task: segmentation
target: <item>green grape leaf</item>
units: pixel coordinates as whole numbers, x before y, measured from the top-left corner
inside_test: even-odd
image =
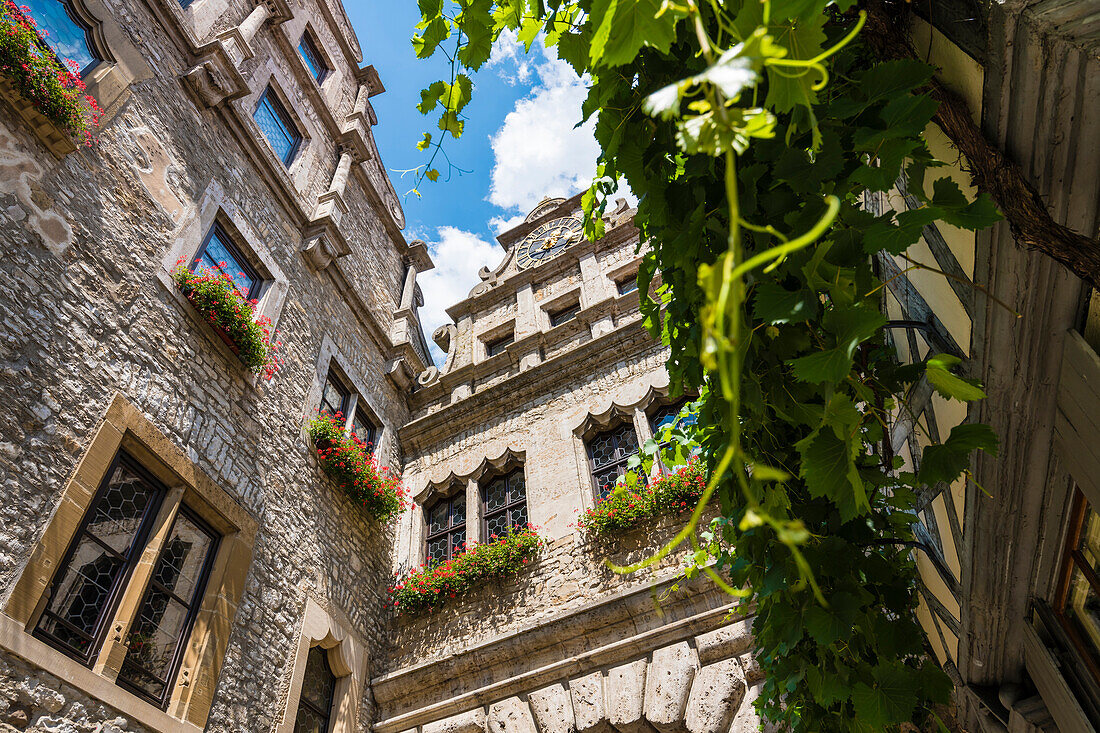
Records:
[[[684,15],[684,11],[668,5],[662,0],[595,0],[591,13],[591,21],[597,28],[590,50],[590,59],[593,66],[599,65],[611,67],[632,63],[642,47],[652,47],[666,54],[676,37],[676,24]]]
[[[852,689],[852,697],[857,717],[864,723],[878,729],[911,720],[911,715],[917,701],[917,670],[912,669],[899,662],[892,662],[876,666],[873,671],[873,684],[857,683]]]
[[[444,81],[435,81],[428,87],[420,91],[421,101],[416,107],[422,114],[426,114],[434,109],[447,88]]]
[[[829,498],[840,510],[842,520],[849,521],[869,508],[866,492],[853,459],[850,444],[842,441],[831,431],[819,431],[797,443],[802,459],[800,475],[804,480],[811,496]]]
[[[929,358],[925,363],[925,371],[928,381],[941,396],[948,399],[953,399],[964,402],[979,400],[986,397],[985,392],[975,383],[961,378],[952,373],[952,369],[961,363],[961,359],[948,353],[940,353]]]
[[[835,615],[818,605],[813,605],[807,611],[805,617],[805,623],[807,630],[816,643],[825,646],[829,645],[844,637],[845,627]]]
[[[953,428],[945,443],[928,445],[923,449],[920,468],[917,477],[921,483],[931,486],[941,482],[952,483],[968,468],[972,452],[979,449],[996,456],[998,449],[998,439],[990,427],[982,424],[963,424]]]
[[[425,24],[420,34],[413,37],[412,42],[417,59],[430,57],[441,43],[450,37],[451,31],[450,25],[444,17],[437,16]]]
[[[983,192],[974,202],[969,202],[956,183],[948,178],[939,178],[933,184],[932,204],[938,208],[942,219],[949,224],[969,230],[980,230],[992,225],[1003,218],[992,199]]]
[[[934,71],[933,66],[915,59],[899,59],[876,64],[858,78],[858,87],[867,100],[868,104],[884,99],[896,97],[930,82]]]
[[[804,321],[814,317],[819,310],[818,301],[805,290],[789,291],[774,282],[763,282],[755,288],[753,311],[755,318],[767,324],[779,324]]]

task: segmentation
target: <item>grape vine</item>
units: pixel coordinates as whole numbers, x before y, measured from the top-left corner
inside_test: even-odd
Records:
[[[896,397],[924,378],[945,398],[965,401],[983,398],[981,387],[957,375],[958,357],[939,353],[918,364],[899,365],[889,349],[876,256],[903,254],[937,220],[974,231],[1000,218],[988,196],[971,202],[951,179],[933,175],[938,164],[922,138],[938,104],[924,92],[934,69],[913,59],[878,62],[859,38],[866,14],[851,0],[418,0],[422,18],[413,43],[422,58],[447,45],[454,75],[422,91],[421,112],[439,111],[440,136],[458,137],[473,87],[469,74],[485,63],[502,31],[515,31],[526,48],[542,42],[589,81],[589,94],[577,119],[595,117],[599,176],[583,199],[588,237],[602,237],[605,205],[623,179],[640,199],[634,222],[647,246],[639,279],[642,294],[659,275],[656,297],[641,298],[645,324],[669,346],[672,388],[700,391],[697,439],[711,478],[687,526],[654,560],[686,541],[708,558],[699,565],[727,590],[755,602],[754,639],[766,680],[758,705],[766,717],[794,731],[877,731],[932,720],[934,706],[949,701],[951,681],[927,655],[916,615],[916,490],[964,477],[973,450],[996,451],[996,438],[986,425],[961,424],[941,443],[927,445],[913,474],[890,449],[888,425],[907,405]],[[903,174],[920,207],[877,215],[862,205],[866,194],[889,191]],[[700,542],[699,519],[709,501],[719,501],[721,542]],[[439,176],[429,165],[420,176]]]

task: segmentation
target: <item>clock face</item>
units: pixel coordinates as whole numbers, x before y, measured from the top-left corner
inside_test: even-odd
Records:
[[[583,225],[580,219],[571,216],[550,221],[541,225],[532,231],[518,244],[517,257],[518,266],[522,269],[534,267],[559,255],[569,246],[580,241],[583,236]]]

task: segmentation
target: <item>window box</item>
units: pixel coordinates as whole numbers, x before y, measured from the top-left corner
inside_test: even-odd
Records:
[[[348,497],[365,508],[370,515],[380,522],[388,522],[397,517],[406,507],[405,493],[396,475],[390,473],[387,467],[379,467],[375,457],[357,435],[346,431],[346,422],[339,411],[334,416],[322,411],[307,424],[307,431],[312,441],[324,471]]]
[[[435,564],[426,564],[397,579],[390,589],[391,604],[397,614],[413,614],[440,607],[448,601],[500,578],[515,574],[523,569],[535,558],[545,542],[531,525],[516,527],[503,537],[467,548],[447,561]]]
[[[0,0],[0,96],[7,100],[36,136],[51,152],[60,157],[76,149],[73,138],[91,141],[91,128],[97,126],[102,111],[94,98],[85,93],[85,83],[74,70],[78,65],[71,61],[72,70],[61,61],[39,33],[35,21],[10,0]]]
[[[172,273],[172,278],[181,292],[218,335],[251,371],[271,380],[282,362],[276,353],[280,343],[273,340],[270,320],[265,317],[256,318],[254,310],[257,300],[246,300],[227,273],[213,271],[199,263],[194,270],[189,269],[181,258]]]
[[[611,492],[599,500],[595,507],[587,510],[581,515],[575,525],[587,534],[598,536],[610,536],[637,526],[644,520],[662,515],[685,512],[694,509],[706,486],[707,480],[706,473],[699,459],[693,459],[686,465],[645,485]]]

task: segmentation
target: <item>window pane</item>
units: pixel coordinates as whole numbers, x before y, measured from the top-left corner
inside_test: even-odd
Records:
[[[78,65],[80,70],[85,70],[99,60],[98,56],[92,51],[85,28],[75,20],[68,11],[65,3],[58,0],[20,0],[17,5],[29,7],[31,16],[44,36],[46,42],[62,60],[70,59]]]
[[[300,705],[295,723],[294,733],[326,733],[328,728],[328,721],[304,705]]]
[[[491,510],[504,506],[506,502],[506,481],[502,478],[497,478],[490,482],[486,488],[485,495],[486,509]]]
[[[432,508],[430,514],[429,531],[432,535],[437,532],[445,530],[449,525],[448,518],[448,512],[449,506],[447,501],[441,501]]]
[[[200,263],[214,271],[229,275],[242,296],[248,297],[251,293],[256,280],[246,272],[246,268],[232,253],[221,237],[225,236],[215,227],[211,235],[200,259]]]
[[[507,512],[502,511],[487,517],[486,523],[487,527],[487,539],[492,540],[494,536],[498,538],[507,535],[509,527]]]
[[[321,404],[321,411],[333,415],[337,413],[343,414],[346,406],[346,401],[348,394],[339,383],[336,382],[330,373],[329,377],[326,380],[323,390]]]
[[[633,426],[629,425],[625,425],[616,432],[617,447],[618,457],[623,458],[628,457],[634,454],[638,451],[638,441]]]
[[[162,701],[174,675],[176,658],[190,619],[198,609],[209,559],[217,539],[182,510],[177,516],[152,573],[152,580],[128,637],[128,649],[119,679],[158,702]]]
[[[449,558],[449,540],[447,534],[438,538],[430,540],[427,545],[426,561],[434,561],[445,560]]]
[[[302,58],[312,75],[319,83],[327,73],[327,68],[323,62],[312,40],[307,34],[303,34],[302,38],[299,45],[299,52]]]
[[[58,640],[82,654],[88,650],[97,630],[100,619],[106,609],[110,594],[125,565],[124,560],[106,550],[87,535],[80,540],[67,568],[60,580],[55,586],[39,627]]]
[[[593,440],[590,447],[591,459],[594,466],[598,468],[616,460],[615,447],[615,439],[613,434],[609,432],[596,436]]]
[[[463,551],[466,540],[466,533],[464,529],[461,529],[451,533],[451,557],[454,557]]]
[[[97,501],[92,516],[84,530],[93,535],[121,555],[128,552],[139,529],[147,509],[155,494],[155,490],[124,463],[120,463],[105,490]]]
[[[638,287],[636,276],[619,281],[617,284],[617,289],[620,294],[625,294],[636,291]]]
[[[301,695],[303,699],[313,704],[314,707],[327,712],[330,706],[335,686],[335,677],[331,670],[327,658],[327,652],[319,647],[312,647],[308,653]]]
[[[1093,511],[1089,506],[1086,510],[1085,524],[1082,528],[1079,549],[1093,570],[1100,570],[1100,515]]]
[[[523,527],[528,524],[527,508],[525,503],[510,509],[511,519],[511,526],[514,527],[518,526]]]
[[[1075,565],[1071,576],[1069,595],[1065,612],[1067,617],[1074,621],[1085,637],[1087,641],[1091,642],[1093,655],[1097,657],[1100,650],[1100,599],[1087,580],[1083,572]]]
[[[352,426],[352,433],[366,446],[372,447],[375,440],[374,431],[374,426],[362,411],[357,409],[354,416]]]
[[[292,157],[300,137],[299,133],[291,126],[290,122],[279,101],[274,97],[270,87],[265,93],[254,115],[256,122],[276,153],[284,163],[288,163]]]
[[[466,516],[466,503],[465,496],[461,494],[451,499],[451,513],[452,517],[451,522],[452,526],[464,524]]]
[[[609,469],[595,474],[596,481],[600,497],[604,498],[612,493],[616,485],[618,478],[621,474],[617,468],[613,467]]]

